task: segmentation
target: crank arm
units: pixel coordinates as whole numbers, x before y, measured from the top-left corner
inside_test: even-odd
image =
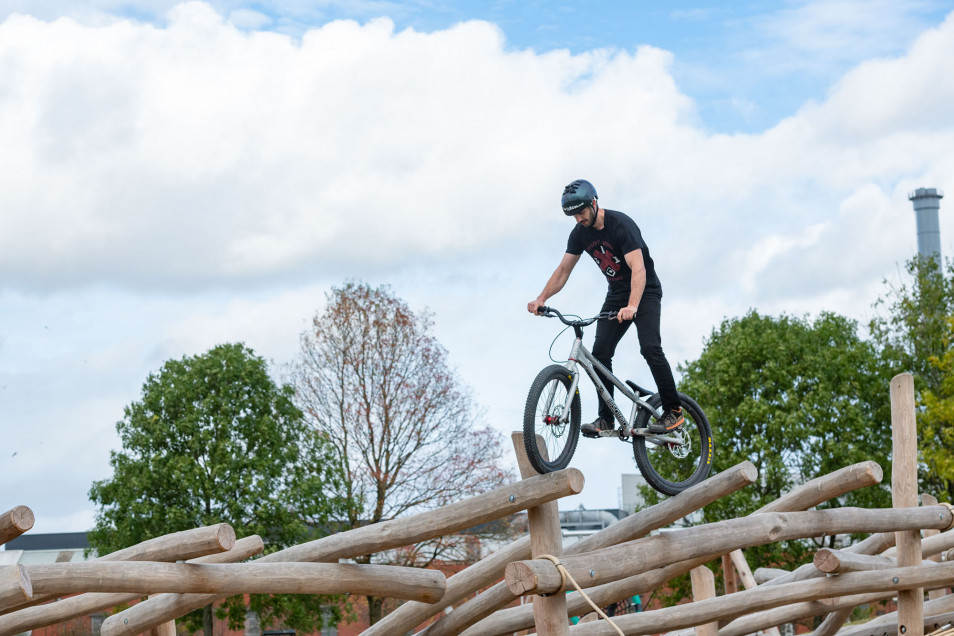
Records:
[[[640,436],[645,438],[646,442],[657,445],[672,444],[679,446],[683,446],[683,441],[676,437],[672,437],[666,434],[656,434],[650,433],[648,428],[642,428],[638,429],[633,429],[632,434],[635,436]]]

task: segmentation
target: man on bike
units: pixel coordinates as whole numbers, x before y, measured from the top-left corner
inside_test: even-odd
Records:
[[[546,301],[562,289],[583,252],[589,253],[607,279],[608,291],[601,312],[617,312],[616,320],[606,319],[598,321],[592,353],[607,369],[612,370],[612,361],[617,345],[632,322],[636,324],[640,351],[647,362],[657,386],[664,410],[664,417],[650,423],[650,433],[664,433],[683,425],[684,419],[672,371],[661,346],[660,323],[662,289],[647,247],[635,222],[623,213],[599,207],[595,188],[586,180],[575,180],[564,188],[561,204],[565,215],[574,217],[576,224],[570,233],[565,254],[540,295],[528,304],[528,311],[536,315]],[[609,406],[599,399],[599,418],[580,427],[584,437],[598,437],[600,431],[615,429],[613,414]],[[605,383],[611,395],[614,387],[611,383]]]

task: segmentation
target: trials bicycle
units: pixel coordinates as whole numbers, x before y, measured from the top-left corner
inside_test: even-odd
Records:
[[[648,427],[651,419],[656,420],[664,415],[660,396],[628,380],[622,382],[600,363],[582,343],[583,328],[601,319],[616,319],[616,312],[603,313],[591,318],[568,318],[552,307],[540,307],[538,315],[557,318],[574,331],[575,337],[567,363],[547,366],[536,377],[531,386],[525,408],[523,426],[525,448],[531,465],[541,474],[563,469],[569,464],[579,440],[581,411],[578,368],[582,367],[593,383],[599,396],[611,409],[619,425],[615,430],[600,431],[599,438],[613,437],[625,442],[631,441],[637,467],[650,486],[664,494],[672,496],[705,479],[710,472],[713,458],[713,442],[709,423],[703,411],[693,399],[680,392],[679,396],[686,423],[671,431],[660,434],[650,433]],[[628,420],[609,393],[603,379],[615,385],[617,395],[621,394],[633,402]],[[541,449],[537,436],[544,441]]]

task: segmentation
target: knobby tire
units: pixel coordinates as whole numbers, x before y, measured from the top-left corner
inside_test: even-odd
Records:
[[[713,443],[710,425],[703,411],[694,400],[680,392],[679,396],[686,421],[681,432],[690,442],[688,453],[684,458],[680,458],[665,445],[656,445],[647,442],[646,437],[637,435],[633,437],[633,448],[635,460],[638,468],[651,487],[664,494],[672,496],[707,478],[712,467],[713,455]],[[648,427],[650,419],[649,413],[641,408],[634,427],[640,429]],[[661,398],[656,394],[649,398],[648,403],[657,411],[661,405]]]
[[[524,445],[530,464],[538,473],[543,474],[566,468],[573,456],[580,436],[580,397],[577,389],[571,403],[569,421],[564,424],[553,424],[554,419],[562,414],[572,379],[570,371],[561,365],[551,365],[540,372],[531,385],[526,404],[523,423]],[[543,448],[538,446],[537,434],[543,439]],[[545,419],[551,418],[550,423]]]

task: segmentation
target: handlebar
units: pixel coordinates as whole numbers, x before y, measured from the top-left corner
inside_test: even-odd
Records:
[[[600,319],[615,319],[618,313],[613,311],[602,312],[594,317],[582,319],[577,317],[576,320],[569,319],[560,312],[554,308],[545,306],[541,306],[538,311],[538,315],[546,317],[556,317],[567,326],[578,327],[588,326]]]

